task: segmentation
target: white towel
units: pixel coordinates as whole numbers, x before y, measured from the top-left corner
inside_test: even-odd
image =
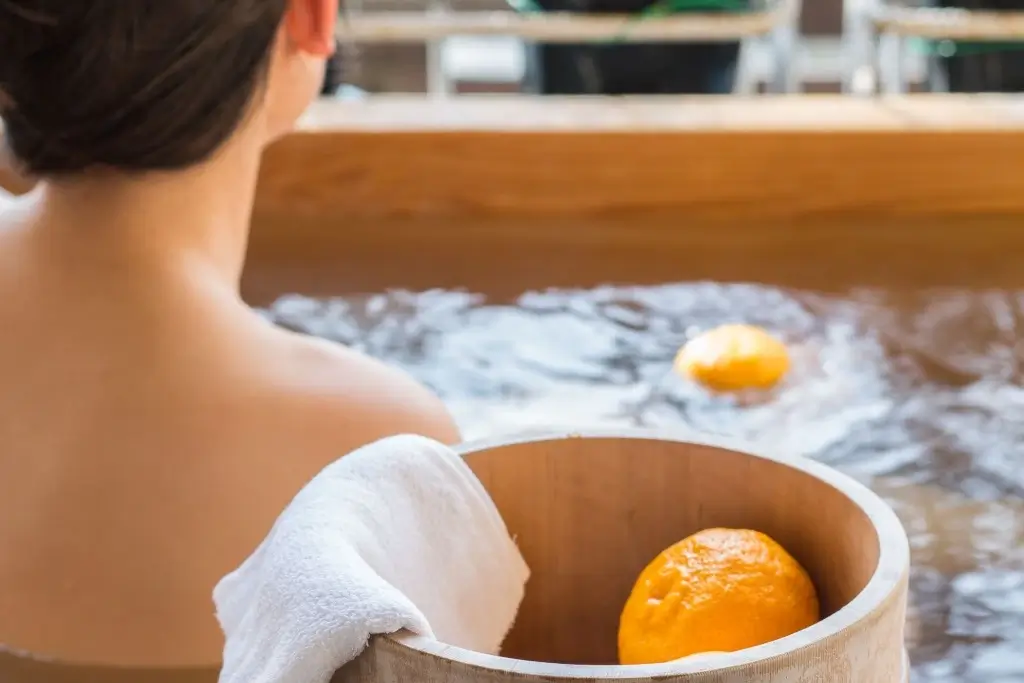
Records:
[[[496,654],[515,617],[529,572],[492,500],[470,469],[454,451],[430,439],[400,435],[379,441],[341,458],[323,470],[294,498],[255,553],[216,586],[213,597],[226,641],[220,683],[326,683],[339,667],[358,656],[372,634],[389,633],[404,629],[474,651]]]

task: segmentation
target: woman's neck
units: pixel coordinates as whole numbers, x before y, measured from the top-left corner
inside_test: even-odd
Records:
[[[108,262],[120,255],[132,259],[141,267],[160,272],[197,273],[237,292],[243,267],[262,147],[237,138],[221,149],[211,161],[184,171],[130,176],[98,172],[74,179],[45,182],[38,190],[35,226],[54,248],[66,243],[80,257],[95,253]]]

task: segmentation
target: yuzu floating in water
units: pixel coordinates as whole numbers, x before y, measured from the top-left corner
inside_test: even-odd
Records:
[[[676,372],[691,379],[716,392],[731,392],[749,389],[769,389],[781,381],[789,369],[790,363],[788,350],[782,342],[761,328],[744,324],[731,324],[717,327],[690,340],[677,354],[674,365]]]

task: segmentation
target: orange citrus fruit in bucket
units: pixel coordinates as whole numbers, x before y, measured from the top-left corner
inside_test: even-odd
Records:
[[[674,364],[676,371],[715,391],[724,392],[748,389],[767,389],[776,385],[788,371],[790,363],[788,351],[783,343],[761,328],[743,324],[733,324],[718,327],[693,338],[679,351]]]
[[[699,532],[666,549],[644,569],[634,587],[621,615],[618,638],[619,656],[621,664],[647,664],[667,662],[701,653],[737,651],[776,640],[811,626],[819,620],[819,603],[814,585],[806,572],[788,552],[766,534],[751,530],[715,528]]]

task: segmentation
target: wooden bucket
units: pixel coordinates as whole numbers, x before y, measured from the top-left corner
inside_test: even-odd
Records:
[[[908,670],[903,643],[909,561],[908,538],[895,515],[886,504],[866,488],[818,462],[751,454],[733,445],[703,443],[643,434],[590,434],[464,445],[460,450],[492,496],[532,570],[525,599],[500,657],[475,653],[407,633],[375,638],[361,656],[338,672],[332,683],[549,683],[553,681],[671,681],[693,683],[897,683],[907,680]],[[663,549],[697,530],[716,526],[753,528],[773,536],[807,568],[819,591],[824,619],[809,629],[758,647],[705,660],[641,666],[615,666],[618,619],[630,589],[644,566]]]

